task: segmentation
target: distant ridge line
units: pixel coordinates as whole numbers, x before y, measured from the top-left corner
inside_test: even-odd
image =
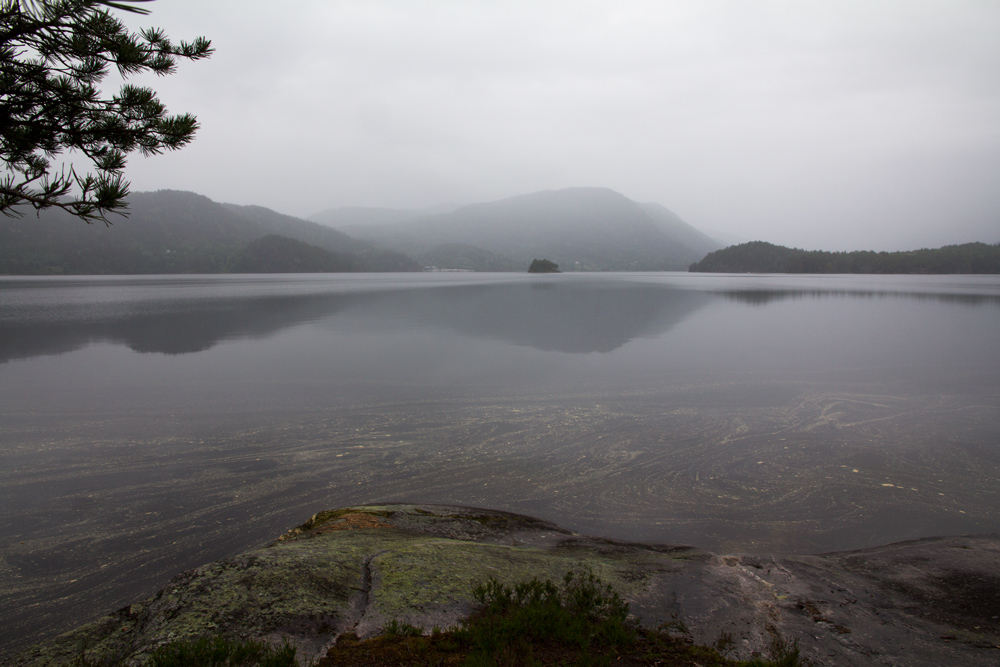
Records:
[[[714,251],[689,267],[689,272],[722,273],[802,273],[809,274],[832,273],[875,274],[1000,274],[1000,244],[988,244],[980,242],[943,246],[939,248],[889,252],[883,251],[810,251],[777,245],[762,241],[753,241]]]

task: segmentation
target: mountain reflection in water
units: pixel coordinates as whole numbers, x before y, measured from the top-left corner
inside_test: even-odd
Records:
[[[763,305],[777,301],[828,298],[862,299],[912,299],[1000,307],[1000,294],[980,294],[828,289],[751,289],[712,291],[688,290],[659,285],[597,285],[553,282],[449,286],[432,289],[382,290],[367,292],[266,295],[244,294],[185,299],[139,301],[124,306],[116,302],[88,302],[70,298],[34,312],[7,308],[0,316],[0,362],[75,351],[91,343],[110,342],[141,353],[186,354],[206,351],[228,340],[267,338],[294,327],[326,319],[348,311],[365,313],[374,329],[437,326],[467,335],[548,351],[573,353],[612,352],[638,337],[654,337],[663,334],[719,296],[742,304]]]
[[[222,297],[136,304],[124,309],[113,303],[79,305],[70,303],[62,308],[58,318],[28,317],[16,321],[10,316],[0,319],[0,361],[69,352],[100,341],[121,344],[134,351],[183,354],[205,351],[226,340],[266,338],[293,327],[333,317],[345,311],[364,312],[375,330],[421,326],[441,327],[467,335],[550,351],[574,353],[611,352],[636,337],[662,334],[712,299],[704,293],[644,285],[637,287],[523,284],[473,285],[435,289],[299,295]]]

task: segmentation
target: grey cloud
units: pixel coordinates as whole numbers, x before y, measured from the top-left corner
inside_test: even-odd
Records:
[[[896,249],[973,240],[1000,241],[1000,198],[996,195],[1000,153],[1000,4],[969,1],[797,2],[300,2],[291,7],[261,2],[158,0],[151,15],[136,23],[161,25],[175,38],[206,34],[219,49],[211,61],[184,65],[176,75],[152,81],[172,109],[195,111],[204,126],[196,143],[176,154],[132,161],[128,170],[135,189],[190,189],[219,200],[262,205],[299,216],[338,205],[406,207],[494,199],[547,188],[606,185],[635,200],[662,202],[693,225],[732,240],[757,238],[806,247]]]

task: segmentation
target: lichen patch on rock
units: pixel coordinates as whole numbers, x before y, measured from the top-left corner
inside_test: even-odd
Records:
[[[391,525],[371,514],[358,512],[345,514],[333,520],[325,522],[314,529],[316,534],[321,534],[334,531],[360,529],[385,528],[391,528]]]

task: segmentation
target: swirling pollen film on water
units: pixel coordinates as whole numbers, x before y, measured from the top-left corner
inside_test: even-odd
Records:
[[[212,276],[0,279],[0,555],[9,576],[3,577],[0,623],[12,632],[30,634],[155,591],[176,572],[262,544],[321,509],[365,502],[414,501],[484,506],[535,515],[581,532],[622,539],[691,544],[711,550],[801,553],[859,548],[929,535],[996,532],[1000,524],[1000,279],[974,276],[722,276],[675,274],[511,274]]]

